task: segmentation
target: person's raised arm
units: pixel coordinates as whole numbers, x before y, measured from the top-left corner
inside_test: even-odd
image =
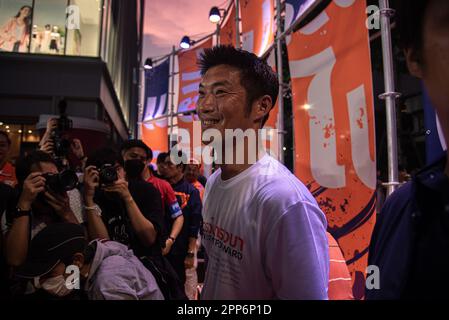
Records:
[[[84,197],[85,207],[87,215],[87,227],[88,233],[90,240],[99,239],[109,239],[109,235],[106,227],[101,216],[101,209],[94,201],[95,190],[99,184],[99,174],[97,170],[94,166],[90,166],[84,169]]]
[[[5,241],[4,245],[5,251],[5,256],[8,264],[15,267],[20,266],[25,260],[28,252],[30,228],[30,215],[32,203],[34,202],[38,194],[45,190],[45,179],[40,172],[34,172],[29,175],[24,182],[23,186],[23,190],[19,198],[17,206],[17,211],[13,219],[12,224],[5,236]]]

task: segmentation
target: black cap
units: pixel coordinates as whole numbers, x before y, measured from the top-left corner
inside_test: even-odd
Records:
[[[150,147],[148,147],[142,140],[134,139],[130,139],[132,140],[125,141],[122,146],[121,149],[122,153],[124,150],[125,152],[130,149],[136,147],[140,148],[144,150],[145,150],[147,156],[147,160],[151,160],[153,157],[153,153]]]
[[[16,275],[23,278],[31,278],[43,276],[49,272],[59,263],[64,260],[72,257],[75,253],[84,251],[86,244],[84,229],[80,225],[68,223],[57,223],[48,226],[38,233],[32,240],[30,245],[27,259],[24,264],[17,269]]]

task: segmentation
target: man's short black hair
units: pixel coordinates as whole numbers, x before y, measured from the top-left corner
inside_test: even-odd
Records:
[[[168,157],[172,163],[174,163],[171,159],[171,153],[169,152],[163,152],[159,154],[157,158],[157,163],[161,163],[165,162],[165,161]],[[183,166],[183,172],[187,164],[187,158],[186,154],[179,150],[178,153],[178,157],[182,158],[181,159],[181,163],[176,166]]]
[[[153,153],[150,147],[149,147],[141,140],[136,139],[132,139],[124,142],[121,148],[121,153],[125,152],[130,149],[136,147],[145,150],[147,156],[147,160],[150,160],[150,162],[153,158]]]
[[[247,108],[244,115],[249,115],[252,103],[257,99],[265,95],[270,95],[272,102],[274,108],[279,92],[279,84],[277,75],[264,59],[258,58],[255,54],[227,45],[221,45],[205,50],[201,55],[198,63],[203,76],[210,68],[220,65],[228,65],[236,68],[240,70],[240,77],[241,85],[245,88],[247,97]],[[264,125],[268,118],[268,114],[263,122]]]
[[[16,175],[18,182],[19,186],[23,185],[23,183],[28,176],[31,172],[33,165],[37,165],[40,163],[53,163],[56,167],[56,163],[51,155],[45,152],[37,150],[39,151],[34,151],[24,157],[18,159],[16,163]]]
[[[11,141],[7,132],[3,131],[0,130],[0,135],[4,136],[6,139],[9,146],[11,145]]]
[[[159,153],[159,154],[157,158],[157,163],[161,163],[164,162],[167,157],[170,157],[170,153],[166,152],[163,152]]]
[[[98,149],[88,156],[88,158],[86,162],[86,167],[90,166],[94,166],[98,168],[100,168],[104,165],[108,164],[109,165],[114,165],[117,163],[123,166],[123,159],[118,152],[111,148],[106,147],[104,148]]]

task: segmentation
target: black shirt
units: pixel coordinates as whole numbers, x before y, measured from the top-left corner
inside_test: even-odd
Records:
[[[380,290],[366,290],[366,299],[449,299],[448,285],[449,281],[446,275],[449,268],[449,178],[443,173],[447,158],[445,157],[436,163],[424,169],[414,177],[412,181],[401,187],[388,198],[377,220],[371,241],[368,264],[378,266],[380,275]]]
[[[137,257],[148,256],[156,256],[161,255],[161,233],[163,222],[163,213],[160,193],[153,185],[142,180],[131,180],[128,185],[130,193],[144,217],[152,223],[157,233],[157,237],[155,243],[150,247],[144,246],[132,228],[132,225],[127,212],[125,204],[116,193],[107,193],[101,190],[96,190],[95,201],[101,208],[103,220],[107,228],[110,238],[127,246],[132,249]]]

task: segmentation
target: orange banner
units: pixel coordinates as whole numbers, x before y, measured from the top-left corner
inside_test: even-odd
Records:
[[[198,99],[198,90],[201,77],[197,63],[199,55],[204,51],[204,49],[212,47],[212,39],[209,39],[201,44],[189,50],[183,51],[178,54],[179,72],[179,79],[178,112],[181,112],[195,110]],[[188,115],[186,116],[178,116],[178,128],[188,130],[189,134],[189,141],[183,141],[180,146],[185,146],[189,143],[191,152],[190,156],[193,156],[193,152],[196,148],[201,147],[201,139],[193,139],[193,121],[198,119],[197,115]]]
[[[369,242],[375,222],[375,191],[376,185],[375,134],[372,79],[368,30],[365,25],[366,15],[366,0],[335,0],[330,3],[326,9],[309,24],[292,35],[288,48],[293,93],[295,140],[295,173],[311,190],[328,219],[328,230],[338,242],[342,250],[352,276],[354,298],[363,299]]]
[[[157,157],[159,153],[163,152],[167,152],[168,148],[168,130],[167,119],[142,124],[141,129],[142,134],[141,138],[145,143],[148,146],[152,149],[153,153],[153,162],[155,162]]]
[[[242,34],[242,48],[259,56],[262,56],[274,40],[274,29],[275,25],[274,14],[274,0],[246,0],[240,2],[241,6]]]
[[[227,19],[222,27],[221,26],[220,33],[220,38],[219,43],[222,45],[231,45],[235,47],[236,45],[236,24],[235,5],[232,5],[227,15]]]

